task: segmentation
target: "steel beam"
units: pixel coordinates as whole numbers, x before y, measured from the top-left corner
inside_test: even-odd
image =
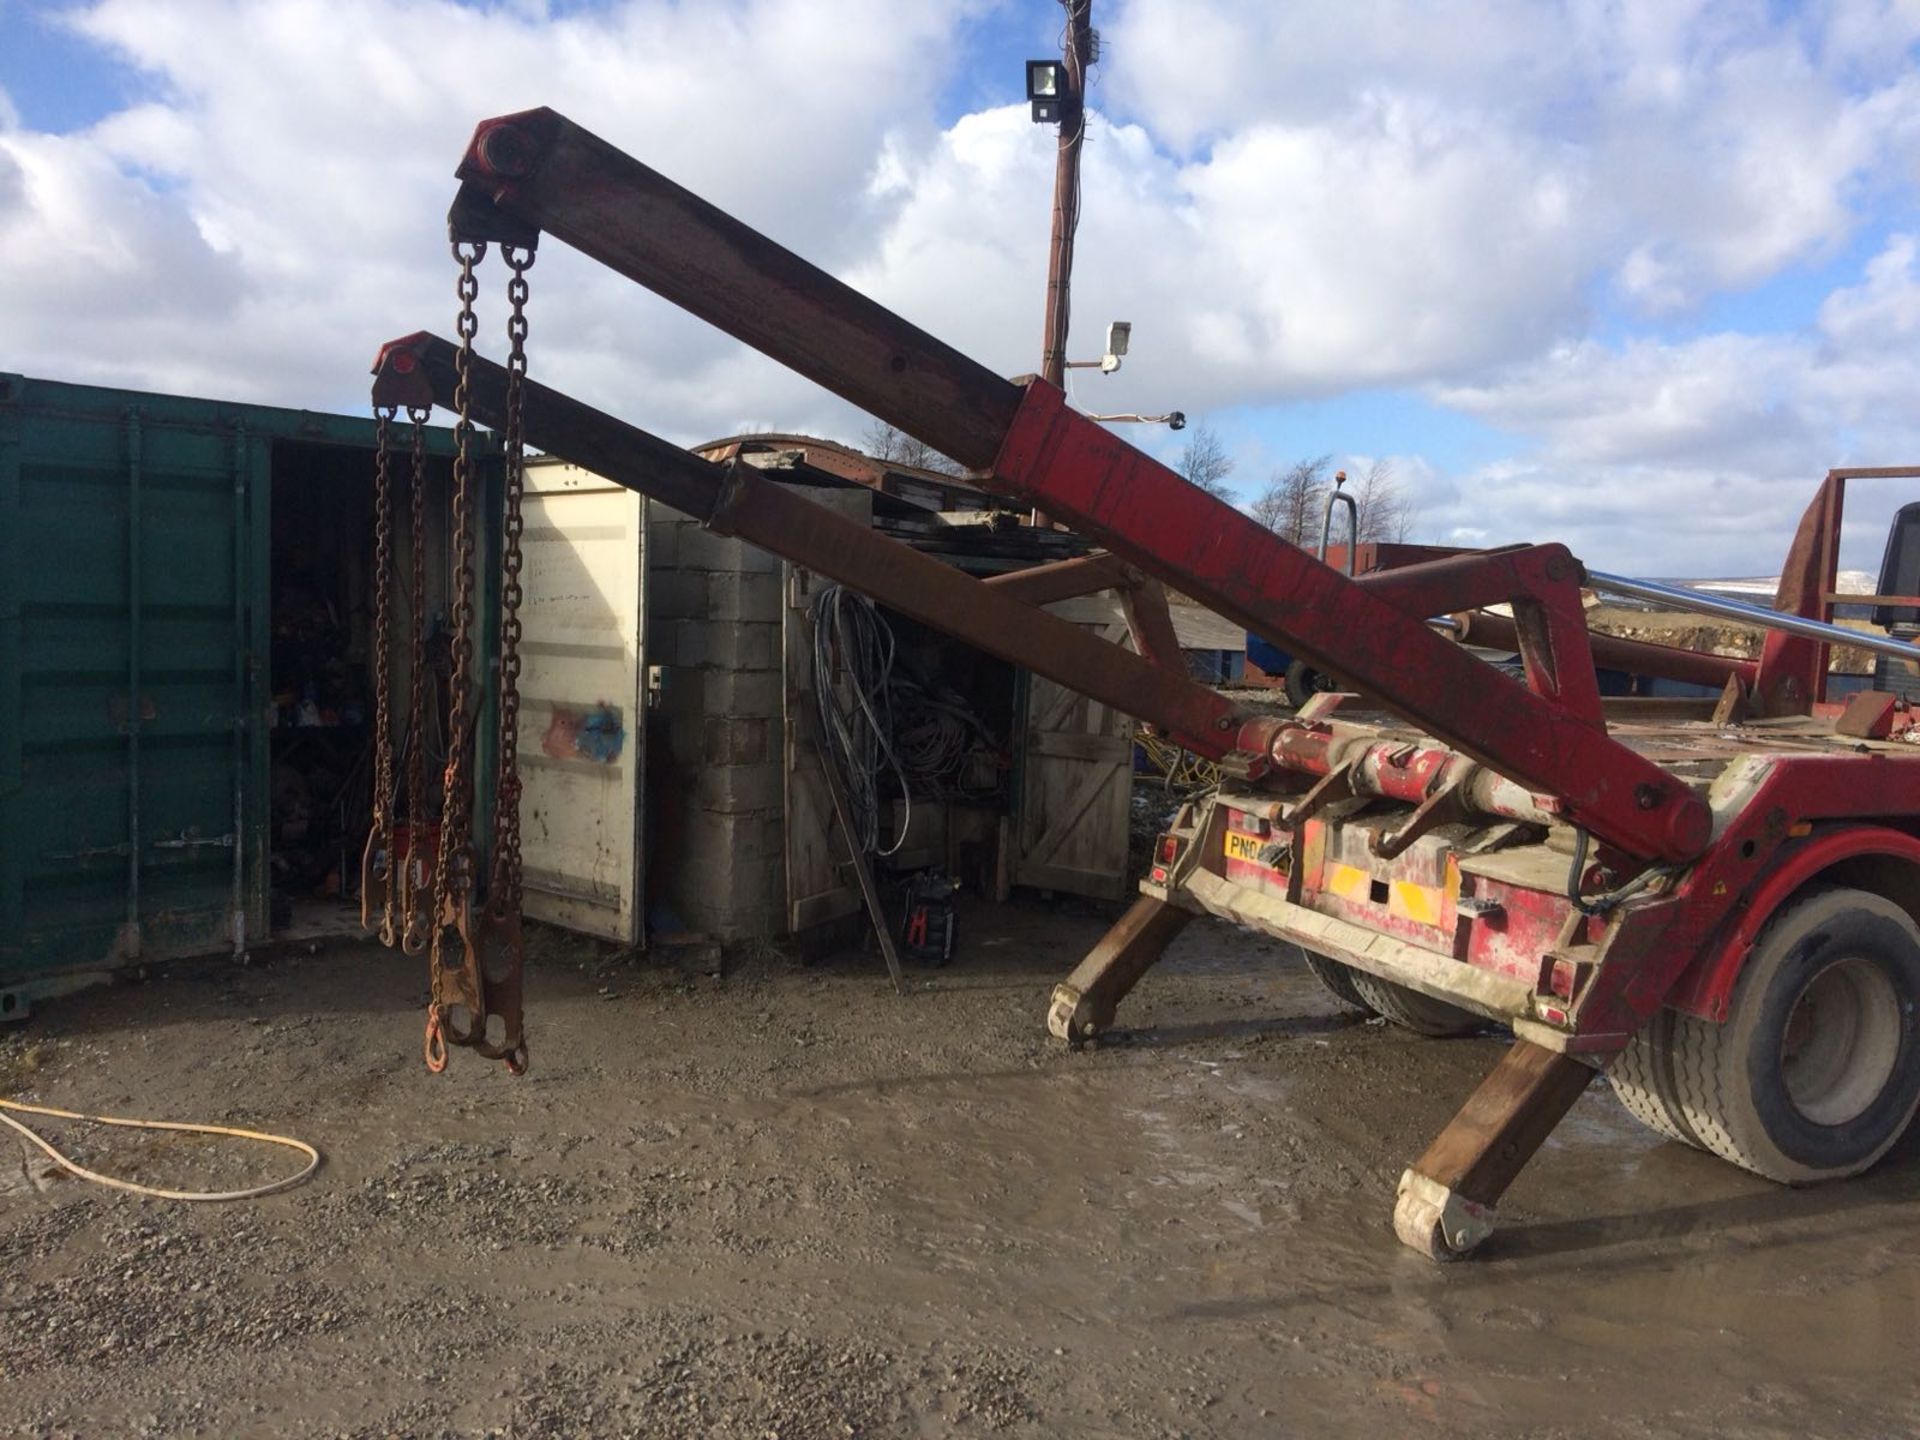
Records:
[[[862,591],[884,605],[1127,714],[1168,728],[1178,744],[1215,760],[1230,751],[1246,715],[1229,700],[1179,672],[1163,667],[810,501],[741,463],[715,464],[537,383],[525,382],[524,414],[526,442],[790,560]],[[388,344],[376,362],[375,403],[451,406],[456,384],[454,344],[423,332]],[[507,373],[503,367],[475,356],[471,388],[473,419],[493,427],[503,422]]]
[[[971,468],[988,467],[1021,399],[1018,387],[548,108],[482,122],[456,174],[467,185],[455,211],[468,216],[489,203],[514,220],[552,235]]]
[[[1529,676],[1545,696],[1498,676],[1391,602],[1368,592],[1064,406],[1059,389],[1035,380],[1025,392],[554,112],[544,109],[482,122],[457,172],[463,184],[454,212],[469,237],[547,231],[978,472],[987,487],[1047,513],[1235,621],[1356,684],[1433,735],[1526,786],[1560,798],[1570,818],[1628,854],[1665,861],[1689,861],[1706,845],[1711,823],[1705,804],[1678,779],[1604,735],[1589,655],[1568,655],[1585,631],[1557,605],[1528,657]]]
[[[1234,508],[1211,500],[1167,468],[1066,406],[1061,392],[1035,381],[994,466],[1015,496],[1103,543],[1117,555],[1193,595],[1229,619],[1292,649],[1317,667],[1338,674],[1439,739],[1528,789],[1557,798],[1568,818],[1631,855],[1682,863],[1701,853],[1710,834],[1707,806],[1678,778],[1608,737],[1581,706],[1563,707],[1496,673],[1412,613],[1291,546]],[[1495,562],[1537,561],[1542,584],[1576,585],[1578,565],[1557,545],[1495,558]],[[1560,683],[1594,685],[1591,653],[1557,656]],[[1555,560],[1570,568],[1555,577]]]

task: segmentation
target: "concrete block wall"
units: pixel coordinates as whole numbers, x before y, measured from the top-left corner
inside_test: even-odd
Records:
[[[686,929],[731,942],[778,937],[786,928],[784,853],[782,563],[778,558],[742,541],[714,534],[684,515],[651,501],[648,508],[647,660],[662,669],[660,701],[678,834],[662,837],[663,852],[649,857],[663,899]]]

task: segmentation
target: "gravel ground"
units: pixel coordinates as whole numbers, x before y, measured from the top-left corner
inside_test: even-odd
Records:
[[[948,1436],[1896,1436],[1920,1433],[1920,1395],[1907,1351],[1920,1313],[1920,1170],[1911,1144],[1865,1180],[1808,1192],[1780,1190],[1639,1130],[1597,1085],[1514,1189],[1484,1259],[1438,1268],[1397,1246],[1388,1222],[1395,1179],[1499,1053],[1497,1037],[1430,1043],[1340,1013],[1280,946],[1198,922],[1122,1011],[1127,1030],[1093,1052],[1065,1054],[1041,1033],[1046,989],[1104,928],[1092,910],[1019,905],[967,912],[960,960],[896,1000],[865,956],[805,969],[771,956],[717,982],[540,935],[529,981],[534,1072],[520,1082],[460,1051],[441,1078],[419,1066],[420,965],[356,943],[238,968],[212,964],[66,999],[0,1038],[0,1092],[80,1110],[212,1121],[296,1133],[322,1147],[327,1164],[308,1186],[252,1204],[195,1207],[135,1199],[72,1182],[6,1139],[0,1157],[0,1435],[633,1436],[727,1440]],[[85,1161],[154,1183],[225,1188],[274,1175],[283,1153],[65,1124],[57,1133]]]

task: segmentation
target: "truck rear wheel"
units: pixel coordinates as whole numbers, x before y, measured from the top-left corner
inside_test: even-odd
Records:
[[[1626,1049],[1616,1056],[1606,1073],[1610,1085],[1627,1111],[1648,1128],[1670,1139],[1698,1148],[1701,1144],[1688,1127],[1675,1089],[1671,1045],[1674,1014],[1664,1009],[1654,1015],[1636,1032]]]
[[[1289,666],[1284,677],[1283,688],[1288,701],[1296,708],[1304,706],[1313,696],[1330,687],[1325,676],[1302,661],[1294,660]]]
[[[1301,948],[1300,953],[1310,971],[1330,995],[1345,1008],[1371,1014],[1371,1008],[1361,996],[1354,983],[1354,972],[1343,963]]]
[[[1351,982],[1366,1007],[1397,1025],[1428,1037],[1445,1038],[1473,1033],[1484,1028],[1487,1022],[1473,1013],[1406,987],[1354,969],[1349,969]]]
[[[1878,1161],[1903,1133],[1920,1102],[1920,1045],[1916,1045],[1915,1007],[1920,1001],[1920,929],[1902,908],[1871,892],[1839,888],[1813,891],[1774,917],[1756,942],[1735,988],[1727,1021],[1721,1026],[1683,1014],[1674,1015],[1671,1047],[1674,1087],[1685,1123],[1703,1146],[1731,1162],[1777,1182],[1804,1184],[1857,1174]]]

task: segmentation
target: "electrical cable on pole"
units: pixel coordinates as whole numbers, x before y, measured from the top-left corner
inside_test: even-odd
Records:
[[[1080,159],[1085,136],[1085,83],[1094,48],[1090,0],[1060,0],[1068,12],[1063,34],[1064,65],[1055,70],[1053,106],[1034,95],[1036,66],[1029,61],[1029,90],[1036,120],[1057,118],[1059,134],[1057,151],[1041,376],[1050,383],[1064,388],[1071,305],[1071,272],[1080,205]],[[1049,526],[1050,520],[1036,508],[1029,517],[1032,526]]]

